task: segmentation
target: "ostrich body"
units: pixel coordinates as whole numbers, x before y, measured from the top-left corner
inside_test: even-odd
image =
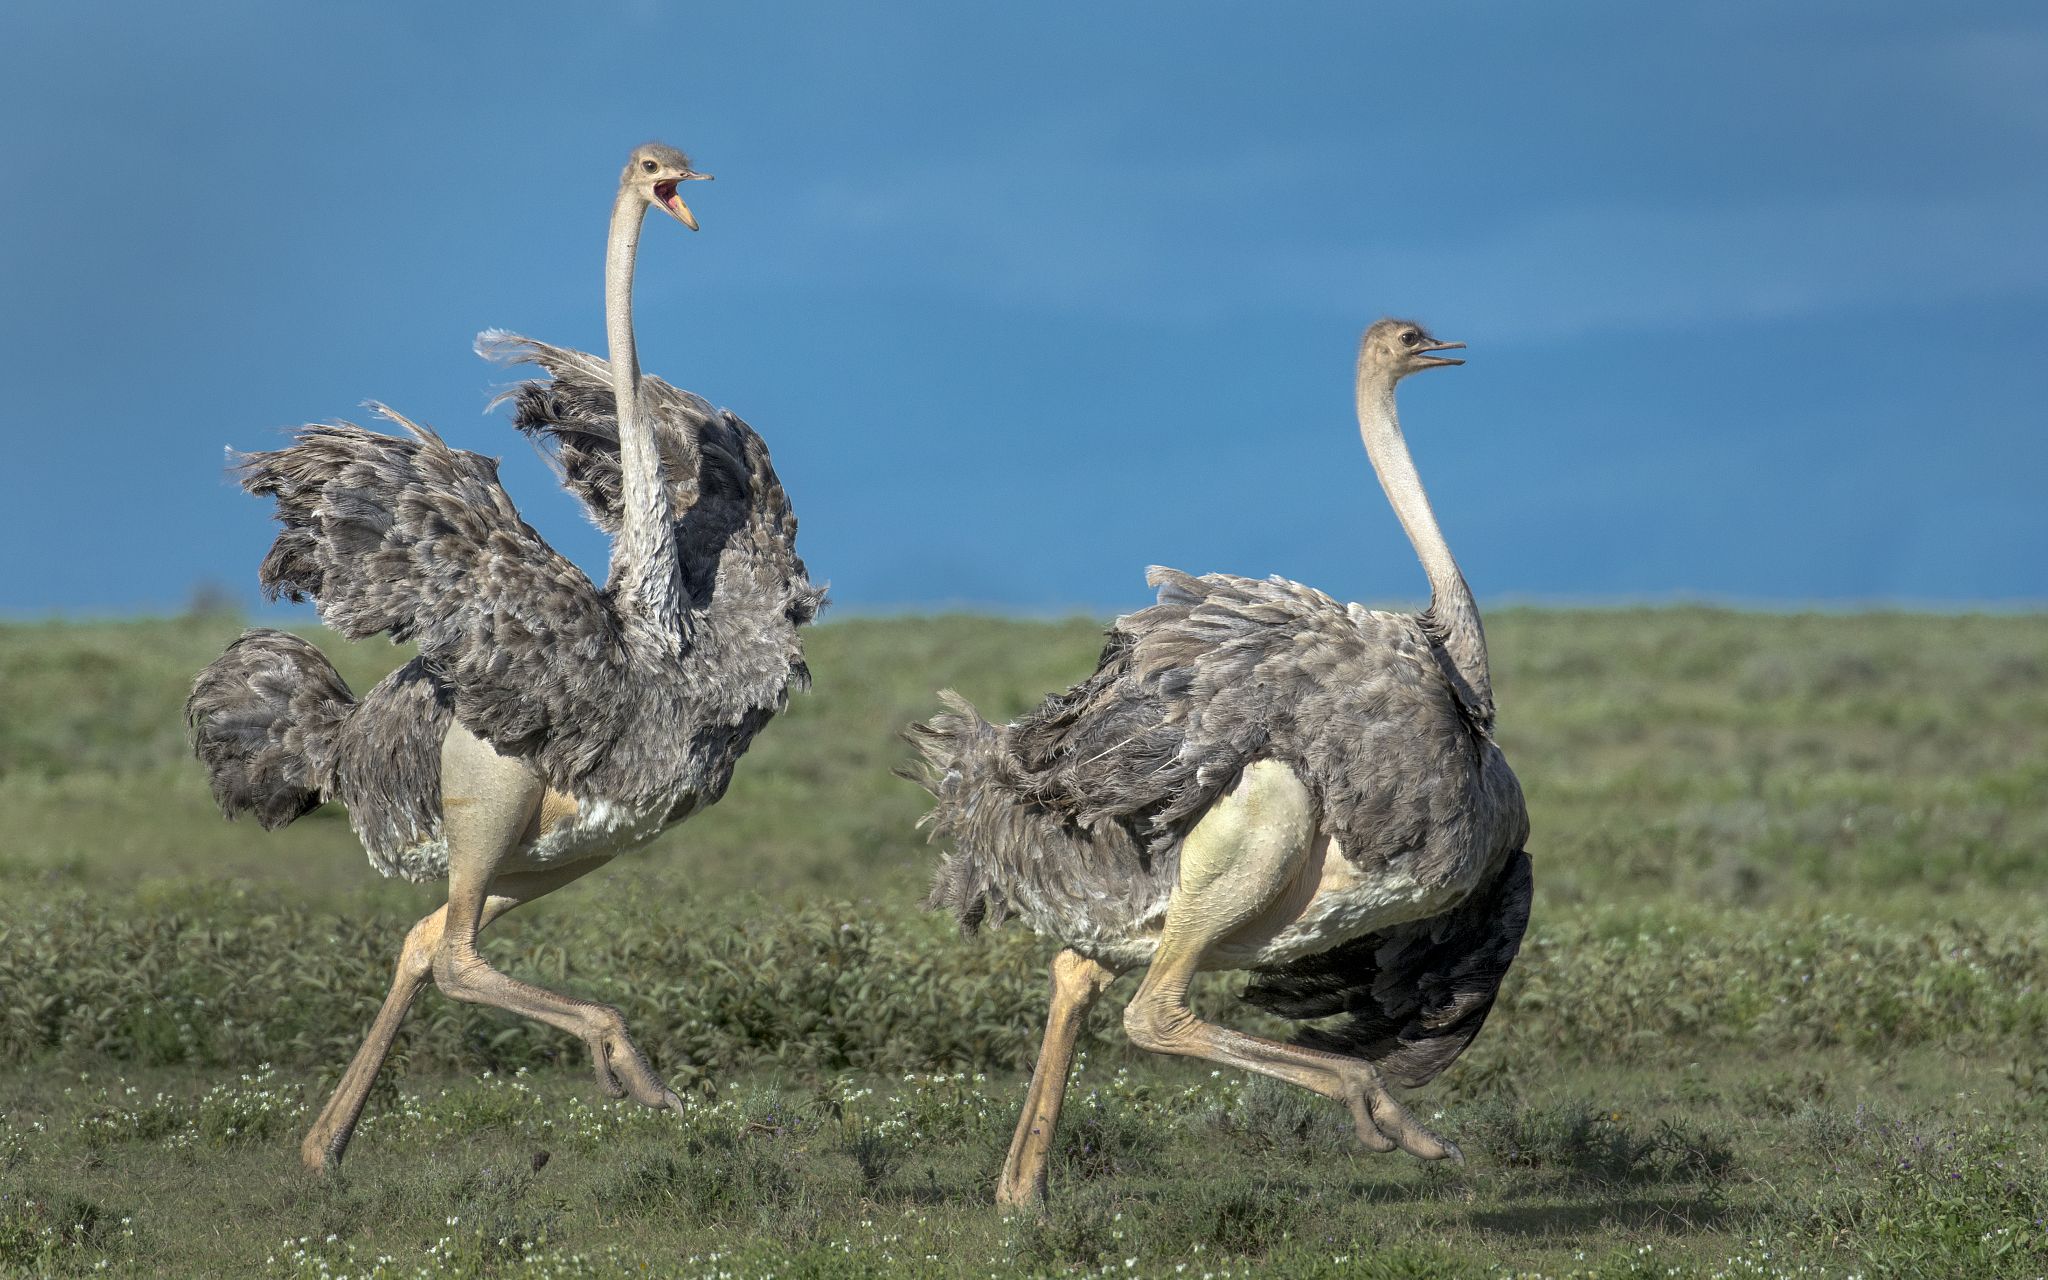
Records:
[[[1417,324],[1383,319],[1361,341],[1356,392],[1364,446],[1432,584],[1432,604],[1419,616],[1366,610],[1293,582],[1151,570],[1158,603],[1114,622],[1095,674],[1014,723],[994,727],[949,693],[951,711],[911,730],[935,804],[926,824],[950,845],[928,905],[952,910],[968,930],[1013,914],[1058,942],[1047,1033],[996,1194],[1005,1205],[1038,1204],[1076,1038],[1089,1008],[1122,972],[1147,970],[1123,1020],[1132,1042],[1151,1051],[1197,1057],[1293,1082],[1345,1104],[1366,1147],[1453,1159],[1457,1148],[1422,1127],[1387,1089],[1425,1084],[1460,1054],[1482,1025],[1527,923],[1532,882],[1522,793],[1492,736],[1494,710],[1480,615],[1434,519],[1395,417],[1395,383],[1421,369],[1461,363]],[[1197,971],[1251,969],[1248,1002],[1295,1021],[1343,1016],[1283,1044],[1198,1020],[1186,998]]]
[[[281,531],[259,573],[268,594],[316,600],[322,620],[351,639],[381,632],[418,645],[419,655],[357,700],[313,644],[279,630],[250,630],[197,678],[186,711],[224,815],[248,811],[273,829],[330,800],[341,800],[377,871],[417,880],[448,879],[448,904],[419,920],[405,940],[391,989],[365,1040],[300,1148],[306,1166],[320,1171],[341,1160],[374,1079],[413,1000],[429,979],[452,998],[506,1008],[584,1039],[606,1092],[677,1110],[681,1105],[635,1044],[616,1009],[543,990],[492,970],[476,949],[477,932],[502,914],[574,880],[720,798],[752,737],[808,679],[798,632],[822,602],[794,548],[796,523],[762,441],[742,420],[638,371],[630,302],[638,234],[650,204],[697,228],[676,187],[700,176],[675,149],[652,143],[632,153],[612,213],[605,277],[610,361],[494,332],[479,340],[480,352],[538,364],[549,376],[512,390],[515,426],[552,450],[560,475],[614,540],[609,579],[600,589],[520,519],[489,458],[449,448],[433,432],[385,411],[408,435],[385,435],[346,424],[304,427],[288,448],[239,456],[234,471],[248,492],[275,498]]]

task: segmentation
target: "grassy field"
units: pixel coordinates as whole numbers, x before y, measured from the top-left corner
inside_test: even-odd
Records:
[[[239,628],[229,617],[0,628],[0,1274],[920,1276],[2044,1276],[2048,1258],[2048,617],[1771,616],[1671,610],[1489,614],[1504,743],[1531,801],[1539,895],[1528,942],[1493,1019],[1469,1055],[1413,1102],[1468,1153],[1463,1169],[1358,1151],[1335,1108],[1277,1086],[1130,1052],[1106,1014],[1087,1043],[1044,1220],[1003,1216],[990,1195],[1040,1029],[1048,947],[1013,928],[969,941],[914,908],[932,857],[913,829],[921,793],[890,776],[901,728],[946,684],[1005,716],[1090,668],[1099,627],[961,617],[834,622],[812,633],[818,687],[766,733],[722,804],[657,844],[493,928],[487,950],[513,974],[616,1003],[691,1106],[683,1120],[603,1101],[573,1040],[532,1024],[425,995],[339,1177],[319,1182],[298,1171],[295,1143],[380,1000],[405,925],[433,905],[432,888],[376,882],[339,812],[324,810],[277,834],[221,822],[185,749],[178,707],[189,679]],[[358,689],[402,659],[398,649],[323,641]],[[1218,977],[1203,999],[1238,1025],[1257,1026]]]

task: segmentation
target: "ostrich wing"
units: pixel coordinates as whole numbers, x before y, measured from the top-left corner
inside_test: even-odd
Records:
[[[788,612],[794,622],[809,622],[822,604],[823,591],[810,588],[805,568],[795,551],[796,519],[762,438],[739,417],[654,376],[642,376],[640,397],[645,417],[654,434],[671,503],[686,588],[693,608]],[[615,397],[607,360],[496,330],[479,335],[478,352],[500,362],[538,364],[550,377],[521,383],[499,397],[514,404],[513,425],[537,445],[597,526],[615,534],[620,528],[622,479]]]
[[[1242,996],[1256,1007],[1292,1020],[1340,1017],[1337,1023],[1305,1029],[1296,1039],[1303,1046],[1371,1060],[1397,1084],[1414,1088],[1430,1081],[1460,1055],[1481,1029],[1519,947],[1528,923],[1533,886],[1531,858],[1523,850],[1511,854],[1494,878],[1448,913],[1360,937],[1338,947],[1257,975]]]
[[[936,798],[926,826],[954,843],[928,901],[953,910],[969,930],[1020,905],[1100,930],[1114,930],[1118,911],[1132,924],[1163,904],[1176,879],[1180,839],[1251,761],[1273,758],[1292,767],[1318,800],[1321,821],[1360,869],[1373,870],[1416,848],[1461,812],[1469,787],[1443,782],[1470,778],[1474,745],[1414,619],[1356,609],[1292,582],[1153,570],[1159,603],[1115,622],[1094,674],[1006,726],[991,725],[955,696],[948,712],[909,730],[923,765],[907,772]]]
[[[590,519],[607,533],[618,534],[622,519],[622,473],[615,403],[608,362],[600,357],[539,342],[496,329],[478,335],[477,353],[500,364],[532,363],[544,369],[550,377],[515,384],[497,398],[514,403],[514,426],[535,443],[568,490],[583,504]],[[706,462],[714,475],[713,484],[728,488],[743,485],[745,474],[730,455],[701,459],[698,438],[721,414],[707,402],[651,376],[642,376],[641,396],[656,443],[674,512],[688,511],[699,499]]]
[[[1372,663],[1372,641],[1350,611],[1319,591],[1280,579],[1256,580],[1217,574],[1198,577],[1155,566],[1147,580],[1159,590],[1158,604],[1116,620],[1096,674],[1064,694],[1057,694],[1011,730],[1010,746],[1032,782],[1032,798],[1088,823],[1104,817],[1143,818],[1157,842],[1179,839],[1186,825],[1226,790],[1246,763],[1266,755],[1292,763],[1312,787],[1323,790],[1314,758],[1319,721],[1357,709],[1348,704],[1373,697],[1389,679],[1402,679],[1400,664]],[[1361,717],[1345,713],[1344,722],[1356,725]]]
[[[497,479],[495,461],[447,446],[433,431],[380,409],[409,434],[393,437],[348,424],[307,426],[284,449],[239,455],[232,469],[246,491],[275,498],[281,531],[260,569],[260,580],[271,598],[315,599],[322,620],[351,639],[384,632],[396,642],[415,641],[430,672],[452,688],[458,720],[502,751],[528,755],[548,744],[544,767],[552,782],[570,782],[602,751],[601,734],[555,733],[584,721],[627,659],[620,620],[608,599],[522,520]]]

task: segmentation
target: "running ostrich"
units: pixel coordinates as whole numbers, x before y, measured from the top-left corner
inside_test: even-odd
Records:
[[[1122,972],[1147,968],[1123,1021],[1133,1044],[1287,1080],[1345,1104],[1366,1148],[1459,1160],[1458,1148],[1424,1128],[1388,1089],[1423,1085],[1454,1061],[1481,1028],[1527,924],[1532,885],[1524,799],[1492,735],[1494,708],[1480,614],[1434,518],[1395,416],[1395,384],[1420,370],[1463,363],[1418,323],[1383,319],[1367,329],[1357,360],[1357,403],[1365,449],[1432,585],[1432,604],[1418,616],[1372,611],[1289,581],[1150,570],[1159,603],[1114,622],[1095,674],[1009,726],[992,726],[955,694],[941,694],[952,710],[909,731],[923,758],[919,779],[937,800],[925,823],[951,845],[927,905],[953,911],[967,932],[1014,914],[1057,941],[1048,1028],[996,1193],[1004,1206],[1038,1206],[1076,1039],[1089,1009]],[[1199,971],[1251,969],[1246,1001],[1290,1020],[1331,1019],[1283,1043],[1204,1023],[1188,1007],[1189,983]]]
[[[614,539],[608,583],[600,589],[523,522],[497,479],[495,461],[447,446],[435,433],[384,410],[408,435],[384,435],[346,424],[304,427],[286,449],[238,456],[233,472],[248,492],[274,497],[282,530],[259,572],[268,595],[316,600],[322,620],[351,639],[383,632],[420,653],[358,700],[312,643],[278,630],[249,630],[197,678],[186,708],[195,746],[225,816],[251,811],[266,830],[286,824],[328,800],[341,800],[377,871],[423,881],[447,877],[448,904],[419,920],[405,939],[392,986],[365,1039],[300,1148],[306,1167],[321,1172],[341,1161],[372,1085],[413,1000],[430,978],[449,997],[510,1010],[575,1034],[586,1044],[605,1092],[680,1111],[681,1103],[639,1050],[616,1008],[547,991],[493,970],[476,949],[478,931],[507,912],[573,881],[719,799],[750,740],[808,679],[798,632],[822,604],[795,549],[796,522],[761,438],[736,416],[639,372],[630,307],[643,214],[653,205],[696,230],[679,184],[704,178],[677,149],[650,143],[632,152],[613,206],[606,263],[608,361],[493,331],[478,340],[481,353],[536,363],[551,376],[512,390],[515,426],[549,451],[564,481]]]

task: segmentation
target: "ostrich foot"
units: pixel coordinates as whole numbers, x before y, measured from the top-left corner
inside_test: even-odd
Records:
[[[1348,1100],[1359,1139],[1364,1146],[1378,1154],[1399,1150],[1424,1160],[1448,1160],[1461,1165],[1464,1157],[1456,1144],[1437,1135],[1423,1125],[1382,1085],[1375,1081],[1353,1083]]]
[[[607,1096],[617,1098],[629,1096],[643,1105],[667,1110],[682,1115],[685,1108],[680,1098],[653,1069],[615,1011],[611,1011],[613,1023],[589,1040],[595,1073],[600,1087]]]
[[[339,1155],[336,1151],[333,1139],[316,1129],[304,1138],[300,1147],[300,1159],[302,1167],[310,1174],[323,1177],[333,1173],[339,1168]]]
[[[1045,1166],[1049,1161],[1049,1148],[1040,1158],[1039,1166],[1030,1174],[1020,1175],[1006,1167],[999,1178],[995,1194],[995,1205],[1007,1214],[1030,1214],[1042,1221],[1048,1220],[1047,1170]]]
[[[1013,1181],[1006,1170],[999,1180],[995,1196],[995,1202],[999,1208],[1010,1210],[1043,1212],[1045,1207],[1045,1191],[1042,1184],[1035,1180],[1024,1182]]]

